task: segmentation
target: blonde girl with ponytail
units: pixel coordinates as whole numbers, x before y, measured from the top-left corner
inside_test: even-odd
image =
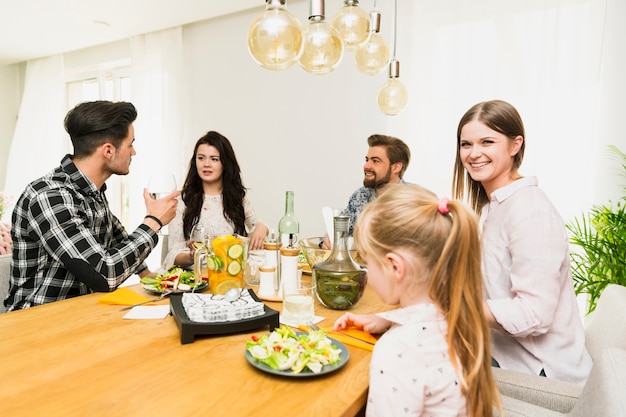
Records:
[[[374,333],[384,332],[375,347],[370,365],[370,384],[366,412],[367,417],[418,415],[489,417],[494,416],[494,406],[499,408],[499,399],[491,371],[489,329],[483,311],[481,261],[477,216],[460,202],[437,198],[435,194],[417,185],[395,185],[367,206],[357,220],[354,233],[356,248],[368,267],[368,283],[386,304],[398,305],[397,309],[374,315],[345,314],[335,322],[335,329],[345,329],[353,326]]]

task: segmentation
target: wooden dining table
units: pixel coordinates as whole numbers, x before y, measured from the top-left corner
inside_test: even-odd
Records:
[[[0,315],[0,416],[26,416],[30,417],[73,416],[273,416],[345,417],[357,415],[365,405],[368,389],[368,376],[371,351],[348,345],[349,359],[343,367],[331,373],[310,377],[293,377],[270,374],[251,365],[245,358],[246,341],[253,335],[269,333],[269,326],[240,333],[196,337],[193,343],[181,344],[180,331],[173,316],[147,320],[125,319],[119,305],[100,304],[98,300],[103,294],[95,293]],[[351,310],[355,313],[373,313],[389,309],[368,286],[362,298]],[[315,314],[324,317],[319,326],[330,326],[345,311],[326,309],[316,299]],[[280,312],[281,302],[265,302],[268,307]],[[142,295],[149,296],[140,285],[129,287]],[[167,304],[170,300],[164,299],[158,304]]]

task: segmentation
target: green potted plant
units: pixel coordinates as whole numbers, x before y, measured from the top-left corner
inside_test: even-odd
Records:
[[[594,311],[598,300],[602,292],[607,285],[612,284],[626,285],[626,185],[623,196],[615,203],[610,201],[606,204],[592,206],[589,210],[566,225],[571,235],[570,240],[574,247],[571,253],[572,272],[576,294],[587,294],[589,298],[587,314]],[[626,178],[626,154],[614,146],[608,147],[620,162],[623,174]]]

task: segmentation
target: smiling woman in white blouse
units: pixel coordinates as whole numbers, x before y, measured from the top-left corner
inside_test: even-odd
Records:
[[[583,385],[591,368],[591,359],[586,350],[584,331],[575,296],[570,267],[569,240],[563,220],[556,209],[538,185],[537,177],[524,177],[518,171],[523,158],[526,139],[522,120],[516,109],[507,102],[496,100],[476,104],[461,118],[457,132],[457,151],[452,194],[457,198],[466,198],[480,217],[483,258],[482,265],[485,294],[485,313],[491,327],[493,364],[504,368]]]

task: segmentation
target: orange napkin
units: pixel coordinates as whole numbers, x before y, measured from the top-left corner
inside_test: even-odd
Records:
[[[369,351],[373,351],[374,345],[377,341],[371,334],[359,329],[351,328],[340,331],[334,331],[331,326],[323,329],[328,332],[329,336],[345,344],[361,348]]]
[[[377,339],[369,333],[359,329],[353,328],[346,329],[339,332],[338,331],[334,331],[332,327],[325,327],[321,329],[328,333],[328,336],[344,344],[361,348],[369,351],[373,351],[374,345],[377,341]],[[298,327],[305,331],[309,331],[308,327],[302,325]]]
[[[333,334],[340,333],[357,338],[364,341],[369,343],[374,344],[379,340],[367,332],[363,330],[354,328],[349,328],[338,332],[334,331],[332,327],[328,327],[326,328],[322,328],[326,331]]]
[[[103,296],[98,299],[98,302],[102,304],[117,305],[132,305],[148,301],[148,299],[137,293],[131,289],[127,287],[120,287],[114,291]]]

